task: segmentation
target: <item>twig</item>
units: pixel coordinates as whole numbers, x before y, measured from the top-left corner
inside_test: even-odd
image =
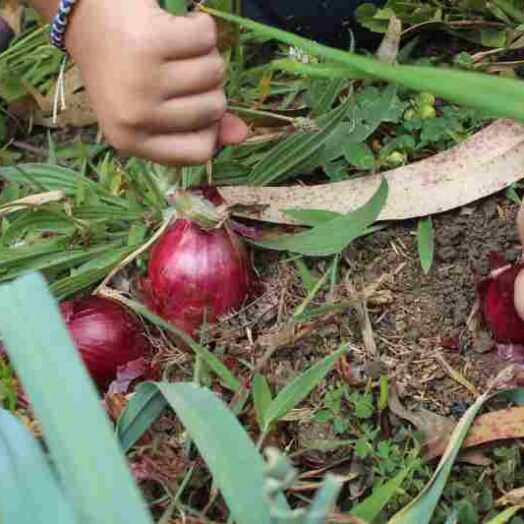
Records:
[[[95,290],[92,294],[99,295],[107,286],[107,285],[116,274],[135,259],[137,257],[149,248],[165,231],[171,222],[171,218],[167,218],[151,238],[139,248],[124,258],[105,278],[102,282]]]
[[[461,373],[456,370],[449,364],[441,353],[437,350],[434,355],[436,359],[444,370],[453,380],[461,385],[467,389],[471,393],[476,396],[480,396],[480,393],[476,387],[464,377]]]
[[[25,142],[16,140],[11,140],[10,145],[14,147],[34,154],[43,157],[47,157],[48,153],[45,149],[29,144]]]

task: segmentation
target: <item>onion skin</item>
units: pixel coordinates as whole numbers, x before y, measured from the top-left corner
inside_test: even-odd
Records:
[[[105,388],[115,378],[118,367],[144,356],[150,347],[143,333],[142,325],[138,318],[129,310],[115,301],[93,296],[64,302],[60,306],[60,310],[80,355],[92,377],[99,387]]]
[[[148,268],[149,305],[162,317],[193,337],[204,323],[213,323],[221,316],[241,307],[250,293],[252,278],[247,251],[241,240],[226,224],[214,229],[204,229],[187,219],[179,219],[166,232],[153,247]]]
[[[487,324],[492,333],[494,341],[500,344],[524,344],[524,322],[516,311],[514,297],[515,281],[524,266],[521,264],[501,266],[497,263],[489,278],[480,283],[478,289],[483,314]]]
[[[2,52],[8,48],[10,43],[14,37],[14,31],[4,18],[0,17],[0,52]]]

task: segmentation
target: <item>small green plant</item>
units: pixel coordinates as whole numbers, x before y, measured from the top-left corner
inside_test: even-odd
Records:
[[[429,477],[429,469],[419,456],[417,442],[409,431],[401,431],[394,438],[384,439],[381,435],[381,429],[374,423],[378,413],[378,400],[369,389],[361,391],[353,390],[346,384],[340,382],[328,387],[323,400],[323,407],[315,414],[315,421],[320,424],[329,423],[340,440],[340,444],[353,449],[355,457],[362,461],[371,474],[370,486],[374,489],[382,485],[396,475],[407,469],[403,484],[406,495],[392,498],[386,510],[390,514],[401,507],[399,501],[406,502],[411,494],[417,493]]]
[[[12,370],[8,363],[0,356],[0,405],[6,409],[14,412],[16,409],[17,400],[16,381]]]
[[[81,511],[83,523],[139,524],[152,521],[125,465],[123,454],[100,407],[95,390],[73,346],[55,303],[42,277],[30,274],[0,286],[0,330],[11,361],[32,403],[32,407],[42,426],[51,461],[49,462],[41,447],[20,423],[5,411],[0,412],[2,441],[10,443],[0,454],[0,462],[8,473],[0,491],[0,507],[6,522],[25,522],[28,514],[45,516],[45,522],[74,523]],[[324,522],[332,509],[341,487],[340,480],[329,474],[308,507],[292,510],[284,494],[296,477],[290,463],[278,452],[270,451],[265,465],[255,446],[232,411],[209,390],[195,384],[157,382],[145,382],[140,385],[120,417],[117,435],[123,449],[128,450],[168,406],[176,413],[209,469],[228,506],[232,519],[240,524],[273,524],[292,518],[302,524]],[[410,471],[420,469],[420,463],[409,453],[403,456],[393,442],[376,443],[378,431],[367,422],[372,403],[368,392],[354,394],[342,389],[342,396],[336,388],[328,397],[326,410],[337,412],[346,409],[360,414],[353,419],[360,429],[360,455],[373,464],[373,457],[378,457],[375,473],[384,480],[376,484],[370,496],[352,509],[352,513],[372,520],[379,516],[389,501],[397,495]],[[464,416],[451,437],[451,441],[433,477],[416,499],[391,518],[390,524],[410,522],[428,523],[442,494],[453,464],[471,422],[489,396],[489,392],[480,397]],[[268,421],[277,420],[300,402],[331,367],[341,352],[336,352],[308,370],[272,398],[271,392],[257,393],[262,427],[268,427]],[[518,403],[523,396],[518,389],[504,394]],[[404,467],[393,477],[399,457],[404,460]],[[193,341],[195,351],[204,357],[208,354]],[[240,386],[225,374],[234,389]],[[216,371],[223,376],[220,365]]]

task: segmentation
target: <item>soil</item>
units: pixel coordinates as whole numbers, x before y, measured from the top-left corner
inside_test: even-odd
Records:
[[[341,265],[342,278],[332,295],[319,297],[318,304],[337,303],[365,296],[370,325],[366,324],[354,307],[290,328],[290,315],[306,296],[293,262],[265,252],[257,262],[257,267],[262,268],[265,291],[256,301],[214,334],[219,340],[216,346],[227,347],[228,355],[250,360],[253,366],[260,366],[262,360],[271,354],[262,371],[277,390],[303,370],[339,346],[342,341],[349,341],[351,378],[342,370],[332,374],[324,386],[343,378],[358,383],[359,379],[376,378],[385,371],[396,382],[398,391],[406,404],[426,408],[444,415],[460,416],[471,402],[476,391],[483,391],[490,377],[505,366],[494,351],[469,337],[466,325],[475,303],[477,282],[489,273],[488,256],[493,251],[501,252],[509,261],[515,261],[520,253],[515,220],[518,207],[501,194],[456,211],[434,217],[435,243],[435,261],[429,275],[424,275],[418,259],[415,222],[388,224],[387,228],[355,242],[344,255]],[[307,264],[320,275],[327,269],[327,262],[314,261]],[[455,380],[450,372],[451,368],[469,382],[469,389]],[[324,387],[310,398],[311,407],[318,407]],[[307,425],[313,410],[306,410],[295,415]],[[457,348],[446,349],[448,340],[461,340]]]
[[[466,324],[475,303],[477,282],[489,273],[488,258],[491,251],[501,252],[509,261],[516,261],[520,254],[520,249],[515,221],[518,208],[502,195],[497,195],[460,210],[434,217],[435,243],[435,263],[429,275],[424,275],[419,265],[414,224],[396,225],[352,245],[350,256],[356,262],[355,273],[363,276],[367,282],[386,274],[394,274],[390,280],[391,301],[387,306],[371,310],[371,320],[379,353],[397,379],[400,392],[428,408],[446,414],[459,415],[473,398],[473,393],[453,380],[436,357],[438,351],[449,364],[481,392],[489,379],[507,364],[498,360],[497,353],[468,340]],[[442,347],[444,340],[460,338],[459,348],[450,351]]]

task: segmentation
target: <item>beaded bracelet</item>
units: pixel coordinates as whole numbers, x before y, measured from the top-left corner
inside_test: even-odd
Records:
[[[51,25],[49,38],[52,45],[57,48],[65,51],[65,47],[64,38],[68,22],[68,18],[73,6],[78,0],[60,0],[60,2],[57,13],[53,19]]]

